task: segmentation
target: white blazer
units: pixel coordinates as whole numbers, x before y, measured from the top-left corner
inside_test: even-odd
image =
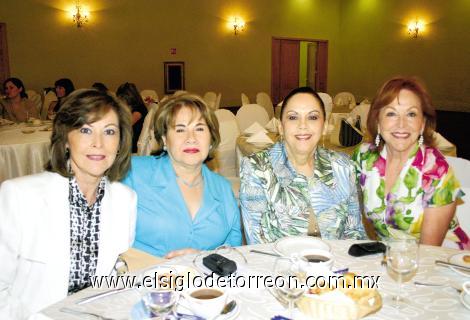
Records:
[[[45,172],[38,174],[5,181],[0,186],[0,319],[24,319],[46,307],[67,297],[70,263],[70,213],[68,196],[69,192],[68,179],[56,173]],[[136,194],[128,187],[118,182],[111,183],[107,180],[105,188],[105,194],[101,204],[101,212],[99,248],[96,275],[110,275],[119,254],[126,251],[133,243],[135,231],[136,207]]]

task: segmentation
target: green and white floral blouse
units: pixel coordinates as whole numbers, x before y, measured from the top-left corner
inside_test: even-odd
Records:
[[[241,185],[239,195],[245,233],[249,244],[272,242],[280,238],[291,235],[306,235],[308,227],[309,208],[313,208],[322,238],[329,239],[366,239],[367,237],[362,223],[357,194],[356,180],[353,163],[348,156],[319,147],[315,151],[315,168],[313,177],[308,178],[301,174],[297,173],[287,158],[287,154],[283,143],[277,143],[269,149],[242,159],[240,171]]]
[[[412,236],[419,239],[425,209],[450,204],[463,195],[458,181],[443,155],[436,148],[416,145],[390,192],[385,195],[385,171],[387,160],[387,152],[385,147],[380,153],[374,144],[364,143],[356,149],[352,157],[356,165],[356,170],[363,193],[365,215],[372,222],[380,238],[399,238]],[[456,243],[461,249],[469,246],[469,238],[459,226],[455,217],[451,222],[446,239]]]

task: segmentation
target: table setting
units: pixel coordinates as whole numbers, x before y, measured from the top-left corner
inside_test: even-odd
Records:
[[[190,286],[181,287],[176,293],[177,299],[171,300],[168,291],[154,295],[171,304],[164,319],[308,319],[317,318],[328,319],[340,317],[347,319],[388,319],[392,318],[417,319],[429,318],[436,319],[464,319],[470,315],[470,264],[463,259],[470,260],[470,252],[417,244],[413,247],[400,246],[394,250],[389,246],[386,253],[378,253],[356,257],[351,256],[348,252],[351,245],[365,241],[343,240],[325,240],[312,237],[300,236],[283,238],[274,243],[251,245],[228,249],[224,248],[218,250],[183,256],[168,260],[136,273],[136,279],[140,279],[145,272],[154,271],[158,268],[168,268],[163,273],[173,269],[175,274],[182,274],[187,279],[193,278]],[[93,288],[89,287],[41,311],[40,315],[46,319],[107,319],[156,319],[144,297],[149,293],[134,287],[78,305],[83,299],[107,291],[111,288]],[[310,267],[309,272],[316,272],[317,277],[331,275],[344,276],[345,283],[360,276],[363,282],[373,288],[346,289],[342,292],[326,287],[322,293],[311,289],[283,294],[293,298],[292,308],[275,286],[270,286],[266,279],[280,273],[279,260],[287,260],[290,264],[294,257]],[[237,269],[235,273],[225,277],[209,273],[202,260],[215,252],[236,263]],[[306,256],[315,257],[321,263],[328,261],[329,265],[319,266],[318,262],[305,262]],[[458,266],[436,264],[436,260],[454,264]],[[398,306],[393,302],[397,295],[402,298]],[[200,299],[197,295],[207,295],[206,299]],[[69,309],[78,312],[82,314],[72,314]],[[301,269],[297,263],[297,276]],[[343,309],[337,308],[340,301]],[[196,298],[190,295],[196,291]]]

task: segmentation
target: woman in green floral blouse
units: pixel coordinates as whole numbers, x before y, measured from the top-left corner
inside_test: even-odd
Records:
[[[454,218],[456,203],[456,199],[462,196],[459,183],[445,158],[438,149],[433,147],[433,136],[436,120],[436,113],[429,96],[420,82],[413,78],[398,77],[390,80],[382,86],[372,104],[367,121],[368,132],[375,138],[375,142],[362,144],[352,156],[357,166],[358,177],[363,192],[366,217],[372,222],[380,238],[416,237],[424,244],[441,245],[445,237],[448,244],[456,244],[461,248],[468,248],[469,239]]]

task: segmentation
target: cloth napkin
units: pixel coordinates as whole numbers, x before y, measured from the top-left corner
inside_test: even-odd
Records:
[[[126,252],[121,254],[120,256],[127,264],[129,271],[131,272],[139,270],[167,261],[166,259],[160,258],[149,254],[143,251],[133,248],[129,248]]]
[[[267,132],[261,131],[260,131],[250,136],[246,141],[249,143],[258,144],[262,143],[263,144],[273,143],[273,142],[266,133]]]
[[[273,117],[265,126],[266,129],[271,132],[278,133],[278,128],[280,121],[277,119]]]
[[[244,130],[243,133],[248,134],[253,134],[261,131],[262,132],[267,132],[266,129],[257,122],[254,122],[254,123]]]

